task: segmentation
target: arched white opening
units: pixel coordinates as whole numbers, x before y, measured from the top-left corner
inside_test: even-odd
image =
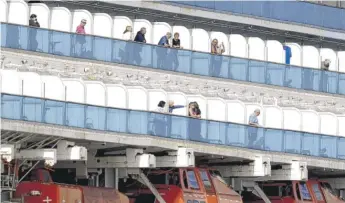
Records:
[[[296,108],[284,108],[282,109],[283,113],[283,128],[287,130],[292,130],[299,131],[303,130],[301,129],[302,121],[302,116],[300,111]]]
[[[189,105],[190,102],[197,102],[199,106],[199,108],[201,112],[201,118],[206,119],[208,115],[207,114],[207,103],[206,98],[200,95],[187,95],[187,100]]]
[[[227,101],[227,121],[235,123],[246,124],[247,124],[246,117],[246,111],[245,104],[242,102],[238,100],[234,100],[232,101]]]
[[[37,73],[29,72],[19,72],[19,75],[23,83],[22,88],[23,86],[23,95],[28,96],[38,97],[42,97],[42,89],[41,77]]]
[[[188,105],[186,96],[182,93],[178,92],[169,92],[168,95],[168,100],[174,101],[174,104],[177,105]],[[187,114],[187,108],[178,108],[180,109],[175,109],[172,113],[172,114],[186,116]]]
[[[126,29],[127,26],[131,26],[133,29],[133,24],[132,20],[125,16],[115,16],[113,19],[114,26],[113,27],[113,37],[117,39],[123,39],[123,33]],[[133,32],[132,34],[134,34]]]
[[[248,41],[249,49],[249,58],[252,59],[261,60],[265,60],[265,44],[263,40],[257,37],[249,37]]]
[[[30,16],[31,14],[35,14],[37,15],[37,19],[40,24],[40,27],[43,28],[48,28],[50,27],[49,22],[50,24],[50,10],[46,4],[40,3],[32,3],[34,4],[29,4]]]
[[[69,32],[71,31],[72,23],[72,17],[71,13],[67,8],[61,7],[55,7],[51,9],[51,17],[50,28],[54,30]],[[60,23],[63,22],[65,23]]]
[[[22,0],[10,0],[12,1],[7,1],[8,5],[8,22],[11,23],[24,25],[28,25],[29,19],[29,9],[27,3]]]
[[[321,113],[319,113],[320,119],[320,132],[321,134],[336,135],[338,134],[338,120],[337,116],[331,113],[327,113],[323,112]]]
[[[7,1],[5,0],[0,0],[0,22],[7,22],[7,18],[8,14],[7,15],[8,8]]]
[[[112,17],[109,15],[105,13],[95,13],[93,16],[93,34],[98,36],[109,37],[109,38],[112,37],[113,23]]]
[[[106,106],[106,96],[105,87],[103,83],[99,82],[89,81],[84,82],[84,83],[86,90],[86,101],[85,103],[93,105],[104,106]]]
[[[43,75],[45,76],[41,76],[41,78],[43,85],[43,93],[45,98],[47,98],[57,100],[65,100],[65,88],[63,83],[61,79],[57,76],[49,76]]]
[[[281,108],[277,106],[264,106],[264,121],[265,127],[272,128],[282,129],[283,127],[283,112]]]
[[[303,55],[303,67],[318,68],[320,67],[319,54],[319,52],[317,48],[312,46],[304,46],[302,47]]]
[[[290,64],[293,65],[298,66],[302,66],[302,57],[301,59],[302,48],[299,44],[295,43],[287,43],[285,44],[291,48],[291,55],[292,53]],[[285,57],[285,54],[284,55]]]
[[[156,42],[153,42],[152,38],[153,32],[153,27],[150,21],[149,21],[145,19],[135,19],[134,22],[133,31],[134,29],[134,37],[138,31],[140,31],[141,28],[144,27],[146,28],[146,33],[145,35],[146,43],[156,44]]]
[[[122,85],[118,85],[112,84],[113,85],[108,84],[106,85],[107,89],[107,106],[111,107],[122,108],[127,108],[127,91],[126,87]]]
[[[279,41],[273,40],[267,40],[266,47],[267,45],[267,61],[279,63],[283,63],[285,62],[284,57],[284,53],[283,46]]]
[[[302,112],[301,110],[302,118],[302,131],[307,132],[315,133],[319,133],[320,125],[320,118],[317,112],[310,110],[303,110]]]
[[[66,91],[65,94],[66,101],[81,103],[85,103],[85,87],[82,81],[77,79],[62,79]]]
[[[193,29],[192,30],[192,49],[196,51],[209,52],[210,52],[210,40],[208,32],[203,29],[195,28]]]
[[[258,117],[258,121],[259,125],[263,126],[263,109],[261,105],[257,104],[245,104],[246,108],[246,124],[250,123],[249,122],[249,117],[253,114],[256,109],[259,109],[261,113]]]
[[[138,110],[147,110],[148,108],[148,95],[147,90],[142,87],[127,87],[128,97],[128,107],[129,109]]]
[[[166,111],[168,107],[167,93],[163,90],[153,90],[149,89],[148,92],[149,98],[148,96],[149,106],[148,110],[151,111],[155,111],[158,107],[158,103],[161,101],[165,101],[166,103],[165,108],[166,106]]]
[[[344,137],[345,137],[345,115],[341,115],[343,116],[338,116],[338,128],[339,126],[338,131],[338,135]]]
[[[230,37],[230,55],[233,56],[238,57],[247,58],[247,42],[245,37],[241,35],[237,34],[231,34]]]
[[[91,13],[89,11],[85,10],[74,10],[73,13],[73,19],[72,28],[72,32],[76,32],[77,26],[79,26],[81,22],[82,19],[84,19],[88,22],[87,23],[85,26],[85,30],[86,34],[93,34],[93,17]]]
[[[177,32],[178,33],[179,33],[181,45],[184,49],[191,49],[191,36],[190,32],[186,27],[182,26],[173,26],[173,34]]]
[[[161,38],[161,37],[165,36],[167,32],[172,32],[172,28],[171,27],[168,23],[162,22],[156,22],[154,23],[153,24],[153,43],[157,45]],[[173,38],[173,33],[172,36]]]
[[[227,36],[228,35],[226,35],[222,32],[212,32],[214,31],[210,32],[210,37],[211,39],[209,40],[213,41],[211,40],[216,39],[218,40],[218,44],[219,44],[223,43],[224,45],[225,50],[224,54],[227,55],[228,55],[230,54],[229,50],[230,52],[229,45],[229,40]]]
[[[21,88],[22,84],[21,79],[19,76],[18,72],[14,70],[7,70],[1,69],[1,91],[5,93],[21,95]]]
[[[331,49],[327,48],[321,48],[320,51],[321,61],[323,61],[327,59],[329,59],[331,62],[329,69],[329,70],[333,71],[337,71],[338,70],[337,65],[337,56],[335,51]]]
[[[338,55],[338,60],[339,72],[345,73],[345,51],[340,51],[336,54]]]
[[[208,98],[207,101],[207,119],[214,120],[222,121],[226,121],[227,120],[226,115],[226,103],[223,99],[215,98]]]

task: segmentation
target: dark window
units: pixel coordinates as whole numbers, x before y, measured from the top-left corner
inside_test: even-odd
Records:
[[[189,189],[189,186],[187,178],[186,172],[184,169],[182,177],[183,179],[184,187],[187,189]]]
[[[280,188],[282,187],[279,186],[263,186],[263,190],[266,195],[269,196],[281,196],[280,192]]]
[[[318,184],[313,184],[312,187],[314,193],[318,201],[324,201],[324,200],[323,196],[321,192]]]
[[[207,172],[203,170],[201,171],[199,171],[201,179],[202,179],[205,189],[208,192],[214,192],[211,181],[210,180]]]
[[[300,201],[301,200],[301,196],[298,182],[296,185],[296,189],[297,197]]]
[[[200,188],[198,184],[198,182],[196,178],[195,174],[193,170],[189,170],[187,173],[189,182],[190,184],[190,189],[199,190]]]

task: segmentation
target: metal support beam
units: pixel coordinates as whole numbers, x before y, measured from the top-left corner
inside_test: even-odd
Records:
[[[137,178],[142,180],[139,182],[143,182],[150,190],[155,196],[156,198],[159,202],[160,203],[166,203],[165,201],[157,190],[152,184],[146,176],[145,174],[140,171],[139,172],[139,178]]]
[[[176,151],[168,152],[168,155],[166,156],[157,156],[156,159],[156,167],[194,167],[195,165],[195,158],[193,149],[189,148],[178,148],[178,150]]]
[[[255,181],[240,180],[240,179],[235,178],[234,181],[235,182],[234,189],[238,191],[243,191],[244,189],[245,188],[250,191],[251,191],[256,195],[262,198],[262,200],[266,203],[271,203],[271,202],[264,192],[262,190]]]
[[[216,166],[215,168],[221,172],[221,174],[225,177],[258,177],[267,176],[271,175],[271,167],[270,160],[268,157],[260,156],[256,156],[254,160],[254,162],[252,162],[247,165],[226,166]]]

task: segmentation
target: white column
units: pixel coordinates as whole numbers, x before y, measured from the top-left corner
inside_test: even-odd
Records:
[[[105,187],[114,188],[115,188],[115,173],[114,169],[110,168],[105,168],[105,172],[104,177],[105,175],[104,179],[105,177]]]

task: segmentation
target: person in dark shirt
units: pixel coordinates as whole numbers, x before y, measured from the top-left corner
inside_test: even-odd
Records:
[[[172,40],[172,47],[176,49],[172,49],[171,52],[172,68],[173,71],[176,71],[178,69],[179,65],[178,54],[178,50],[176,50],[182,48],[181,45],[179,37],[179,33],[177,32],[175,33],[174,34],[174,38]]]
[[[38,46],[38,42],[36,38],[37,36],[37,29],[33,28],[29,28],[29,38],[28,45],[30,50],[32,51],[36,51]],[[39,22],[37,20],[37,15],[35,14],[31,14],[29,21],[29,26],[39,28],[40,26]]]
[[[40,27],[40,25],[38,21],[37,20],[37,15],[36,14],[32,14],[30,17],[29,22],[29,26],[36,27]]]
[[[201,117],[201,111],[197,102],[191,102],[190,104],[189,102],[188,116],[192,117],[189,120],[189,124],[188,128],[189,132],[189,138],[194,141],[200,141],[202,140],[201,129],[201,121],[199,120]]]
[[[146,43],[145,35],[146,33],[146,28],[144,27],[142,27],[137,33],[134,40],[136,42]]]
[[[143,45],[141,44],[133,44],[133,47],[131,49],[133,50],[132,53],[128,53],[133,55],[133,63],[137,65],[141,65],[142,59],[140,55],[141,51],[142,51]],[[146,43],[146,39],[145,36],[146,32],[146,28],[144,27],[142,27],[137,33],[134,39],[135,42],[144,43]]]

